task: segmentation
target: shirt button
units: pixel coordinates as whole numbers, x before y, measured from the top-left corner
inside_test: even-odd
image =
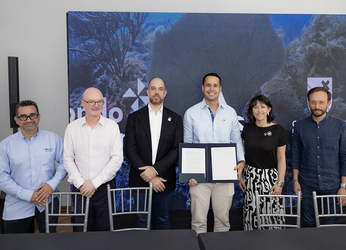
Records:
[[[319,139],[319,135],[317,138]]]
[[[318,156],[317,156],[318,158],[320,157]]]
[[[319,148],[319,146],[316,147]]]

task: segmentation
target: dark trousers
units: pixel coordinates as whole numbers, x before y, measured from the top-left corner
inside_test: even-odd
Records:
[[[33,222],[34,224],[34,220],[35,218],[38,226],[38,228],[40,233],[45,233],[46,229],[45,220],[45,211],[44,209],[41,213],[36,207],[35,210],[35,214],[34,216],[22,219],[14,220],[4,220],[5,235],[6,234],[28,233],[30,233],[30,229]],[[54,213],[58,213],[59,211],[59,200],[56,196],[54,199],[53,205],[53,209]],[[57,223],[58,221],[58,217],[50,217],[49,221],[51,222],[49,223]],[[50,232],[56,232],[56,226],[50,226]],[[49,206],[49,211],[51,211],[51,206]]]
[[[173,194],[173,191],[167,194],[155,193],[157,192],[153,191],[152,202],[152,222],[153,220],[152,228],[158,230],[170,229],[170,220],[169,211],[171,206]],[[146,228],[147,226],[147,215],[138,214],[137,217],[137,227],[142,228]]]
[[[301,183],[300,182],[302,195],[303,198],[301,202],[302,210],[302,215],[303,221],[302,226],[305,227],[315,227],[316,223],[314,209],[312,192],[315,191],[317,195],[336,195],[339,189],[340,188],[338,188],[331,190],[317,190]],[[337,224],[338,222],[338,218],[336,217],[325,217],[321,222],[321,224]],[[332,213],[334,213],[333,199],[328,199],[330,208]],[[323,199],[324,203],[324,208],[326,214],[327,212],[327,199]],[[318,204],[319,208],[320,211],[321,208],[321,204]],[[337,213],[339,212],[339,208],[337,205]]]
[[[108,208],[107,191],[107,184],[109,184],[111,189],[117,187],[114,179],[110,181],[101,185],[90,199],[89,205],[88,222],[87,231],[110,231],[109,214]],[[80,196],[78,196],[77,201],[77,212],[81,211],[81,205],[82,201]],[[75,220],[76,223],[83,223],[85,218],[81,217],[76,217]],[[77,232],[82,232],[83,228],[79,226],[75,228]],[[79,192],[79,190],[73,186],[73,192]],[[84,204],[86,203],[84,200]]]

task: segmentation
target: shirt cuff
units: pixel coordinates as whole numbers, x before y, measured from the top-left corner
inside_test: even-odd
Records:
[[[58,181],[55,181],[52,179],[46,182],[45,183],[49,185],[50,185],[53,190],[53,193],[57,188],[58,184],[56,182]]]
[[[159,174],[154,167],[153,168],[156,173],[156,175],[160,175]]]
[[[19,199],[29,202],[31,201],[32,196],[34,192],[35,191],[31,190],[24,189],[18,193],[18,195]]]
[[[93,179],[92,182],[94,186],[96,189],[103,184],[103,182],[100,177],[97,177]]]
[[[68,181],[71,185],[72,184],[78,189],[82,186],[85,181],[84,182],[83,178],[77,178],[74,180],[71,178],[69,178]]]

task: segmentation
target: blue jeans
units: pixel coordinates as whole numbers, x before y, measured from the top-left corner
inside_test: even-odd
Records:
[[[336,195],[339,189],[339,187],[335,189],[331,190],[318,190],[308,186],[300,182],[302,195],[303,198],[301,202],[302,210],[302,215],[303,221],[302,226],[305,227],[315,227],[316,225],[314,209],[312,193],[315,190],[317,195]],[[338,218],[336,217],[325,217],[321,222],[321,224],[337,224],[338,222]],[[334,212],[332,199],[329,199],[329,201],[331,212]],[[327,202],[325,198],[324,200],[324,207],[326,213],[327,209]],[[321,209],[321,204],[318,204],[319,210]],[[337,205],[337,213],[339,212],[339,208]]]
[[[36,207],[35,209],[35,214],[34,216],[22,219],[14,220],[4,220],[4,226],[6,235],[7,234],[28,233],[30,232],[30,226],[33,222],[33,221],[35,217],[38,227],[40,233],[45,233],[46,229],[45,220],[45,211],[44,209],[41,213]],[[54,213],[58,213],[59,211],[59,200],[56,196],[54,199],[53,208]],[[53,216],[49,219],[50,223],[54,223],[54,224],[58,222],[58,216],[55,217]],[[50,232],[56,232],[56,226],[50,226]],[[51,210],[51,206],[49,206],[49,210]]]
[[[170,229],[170,220],[169,211],[171,206],[173,194],[173,191],[167,194],[163,194],[157,193],[153,190],[152,203],[152,208],[153,228],[159,230]],[[139,214],[137,216],[137,227],[142,228],[146,228],[147,226],[147,215]],[[140,200],[143,201],[143,199]]]

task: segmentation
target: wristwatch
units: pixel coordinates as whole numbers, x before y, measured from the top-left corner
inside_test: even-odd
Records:
[[[346,183],[341,183],[341,185],[340,186],[346,189]]]
[[[279,179],[276,183],[279,187],[283,187],[284,186],[284,182],[281,182]]]

